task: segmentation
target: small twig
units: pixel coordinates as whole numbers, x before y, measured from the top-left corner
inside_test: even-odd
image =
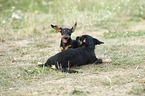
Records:
[[[42,74],[43,74],[45,66],[45,64],[41,65],[43,66]]]
[[[62,71],[62,66],[60,62],[60,67]]]
[[[138,65],[135,70],[137,70],[139,67],[139,65]]]
[[[60,68],[59,63],[58,65],[58,61],[57,64],[58,70]]]
[[[68,70],[70,70],[70,64],[68,60]]]

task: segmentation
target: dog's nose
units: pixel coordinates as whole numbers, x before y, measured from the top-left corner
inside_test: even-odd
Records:
[[[68,36],[64,36],[64,39],[68,39]]]

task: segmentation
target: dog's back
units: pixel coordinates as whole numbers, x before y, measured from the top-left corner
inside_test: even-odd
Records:
[[[55,55],[49,58],[45,64],[45,66],[50,66],[54,64],[56,64],[54,65],[58,68],[56,69],[61,69],[63,72],[65,69],[65,73],[66,71],[68,72],[68,69],[67,71],[66,69],[66,68],[74,66],[78,66],[87,64],[94,63],[97,59],[94,52],[94,48],[96,44],[95,45],[94,40],[96,41],[100,41],[96,39],[95,39],[90,36],[86,35],[84,35],[83,37],[82,35],[81,41],[83,42],[82,47],[74,48],[76,49],[71,48],[58,53],[58,54]]]
[[[47,65],[51,65],[55,64],[57,66],[56,64],[58,63],[61,64],[62,67],[69,67],[77,65],[78,66],[82,65],[87,63],[88,59],[93,59],[91,58],[87,58],[91,55],[90,54],[85,48],[81,47],[75,49],[73,48],[71,48],[58,53],[55,55],[49,58],[45,64],[47,67]],[[70,64],[71,65],[68,65],[68,61]],[[95,59],[95,56],[94,57]]]

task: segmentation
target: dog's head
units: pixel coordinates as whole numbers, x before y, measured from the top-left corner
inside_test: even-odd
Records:
[[[71,38],[71,34],[75,31],[77,25],[77,21],[72,28],[63,28],[56,26],[58,25],[52,25],[51,23],[51,27],[61,33],[62,37],[62,39],[63,43],[67,43],[69,38]]]
[[[80,45],[83,46],[84,45],[88,47],[95,47],[95,45],[105,44],[104,43],[104,42],[98,40],[98,39],[91,37],[93,36],[85,35],[80,36],[82,37],[78,36],[76,39],[79,43],[80,41]]]

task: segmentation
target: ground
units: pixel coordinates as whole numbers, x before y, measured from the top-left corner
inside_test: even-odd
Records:
[[[52,1],[42,0],[32,0],[31,2],[22,0],[8,1],[2,0],[0,7],[1,12],[0,21],[1,26],[0,27],[0,95],[5,96],[10,95],[14,96],[19,95],[38,95],[46,96],[51,95],[53,96],[58,95],[63,96],[61,95],[71,96],[69,95],[93,96],[91,95],[100,96],[145,96],[145,25],[145,14],[144,10],[145,0],[119,0],[114,2],[114,0],[106,1],[98,0],[94,1],[88,0],[78,0],[74,1],[68,0],[62,0],[61,2],[56,0]],[[105,59],[109,59],[113,60],[109,63],[97,64],[91,64],[72,68],[80,72],[76,74],[63,73],[59,71],[49,68],[41,68],[36,65],[41,63],[45,63],[48,58],[57,53],[61,51],[59,47],[61,35],[50,27],[51,24],[56,24],[63,27],[67,27],[71,28],[77,20],[78,25],[75,31],[72,35],[73,40],[76,36],[80,36],[84,34],[88,34],[106,43],[104,45],[96,46],[95,52],[97,57]],[[30,9],[25,9],[28,7]],[[64,4],[64,6],[60,5]]]

